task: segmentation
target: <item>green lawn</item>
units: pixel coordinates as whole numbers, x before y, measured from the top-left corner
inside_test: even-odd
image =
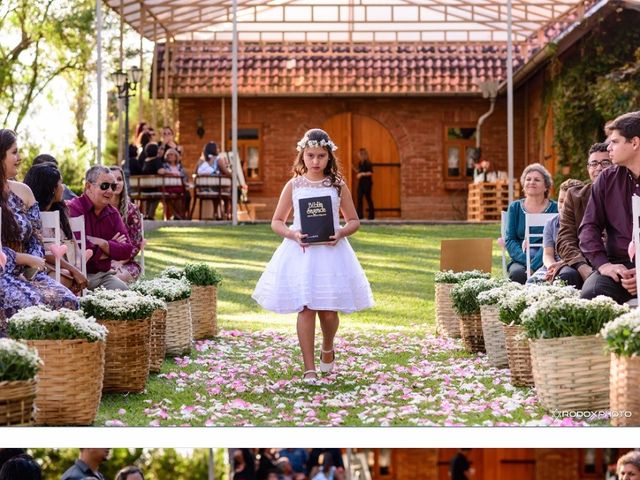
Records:
[[[461,350],[460,342],[434,337],[434,272],[439,268],[439,246],[442,239],[472,237],[498,237],[500,225],[364,226],[350,240],[369,279],[376,302],[375,308],[342,317],[337,342],[338,371],[323,378],[320,385],[310,386],[296,380],[301,375],[301,361],[295,333],[295,315],[277,315],[261,309],[250,296],[262,270],[280,241],[267,225],[244,225],[236,227],[226,226],[175,228],[163,228],[147,233],[146,263],[147,275],[152,277],[165,267],[203,260],[217,267],[225,277],[218,293],[218,319],[221,335],[212,341],[198,342],[190,357],[166,360],[160,375],[151,377],[145,394],[104,396],[96,423],[136,425],[245,425],[350,425],[519,424],[540,421],[544,414],[530,390],[510,387],[507,370],[492,369],[483,357],[468,354]],[[500,249],[494,246],[494,274],[501,274]]]

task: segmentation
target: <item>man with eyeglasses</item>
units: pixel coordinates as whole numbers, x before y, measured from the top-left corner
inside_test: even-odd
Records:
[[[636,296],[636,272],[628,254],[628,246],[632,238],[632,195],[640,195],[640,111],[620,115],[611,123],[608,149],[610,158],[614,165],[600,174],[593,186],[591,194],[579,232],[580,247],[585,257],[596,270],[585,282],[582,291],[582,298],[590,299],[600,295],[607,295],[620,304],[628,301]],[[606,231],[606,243],[602,236],[602,231]]]
[[[562,210],[560,214],[558,235],[556,245],[557,253],[566,265],[560,270],[558,277],[579,289],[582,288],[584,281],[595,271],[587,261],[579,247],[578,230],[583,218],[591,192],[593,183],[603,170],[612,165],[609,156],[608,143],[596,143],[590,147],[587,163],[587,170],[591,183],[581,187],[575,187],[567,190]]]
[[[85,190],[83,195],[68,202],[71,218],[84,215],[84,219],[87,243],[87,250],[94,252],[87,262],[88,289],[103,287],[107,289],[128,290],[128,285],[118,278],[115,271],[111,269],[111,260],[125,261],[130,259],[134,248],[129,239],[126,228],[118,210],[109,203],[117,187],[114,175],[107,167],[95,165],[88,170],[85,177]]]

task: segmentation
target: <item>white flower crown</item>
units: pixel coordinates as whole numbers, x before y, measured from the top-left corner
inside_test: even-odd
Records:
[[[304,150],[305,148],[330,147],[332,152],[337,150],[338,148],[331,140],[327,140],[323,139],[319,141],[317,140],[311,140],[305,137],[297,143],[297,151],[300,152]]]

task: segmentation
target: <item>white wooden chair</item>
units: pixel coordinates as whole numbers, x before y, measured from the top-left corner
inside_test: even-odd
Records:
[[[503,273],[505,277],[508,275],[507,269],[506,252],[505,240],[507,227],[507,222],[508,218],[507,215],[507,211],[501,211],[501,236],[502,242],[501,247],[502,261],[502,265]]]
[[[527,279],[531,276],[533,272],[531,272],[531,248],[536,247],[543,248],[543,236],[541,228],[544,228],[547,222],[557,216],[559,213],[541,213],[539,214],[525,214],[525,235],[524,240],[526,244],[526,262]],[[537,229],[533,233],[532,229]]]
[[[144,220],[144,216],[141,211],[140,214],[140,220],[142,240],[142,245],[140,251],[140,265],[141,269],[140,276],[144,276],[145,269],[145,265],[144,252],[146,247],[145,242]]]
[[[635,252],[634,259],[636,271],[636,283],[637,291],[640,292],[640,215],[640,196],[634,195],[632,197],[632,214],[633,220],[632,239],[635,244]],[[638,293],[637,294],[635,299],[630,300],[629,305],[638,308]]]
[[[60,215],[60,211],[42,211],[40,213],[42,224],[42,240],[45,248],[45,252],[54,254],[51,250],[51,246],[61,246],[61,238]],[[60,283],[61,267],[60,258],[55,254],[55,278],[56,282]]]
[[[87,277],[87,269],[86,265],[87,261],[86,254],[86,234],[84,217],[82,214],[81,216],[69,218],[70,227],[78,245],[79,255],[79,259],[76,259],[76,267],[80,268],[84,276]],[[86,288],[83,292],[83,296],[86,292]],[[77,264],[79,260],[79,265]]]

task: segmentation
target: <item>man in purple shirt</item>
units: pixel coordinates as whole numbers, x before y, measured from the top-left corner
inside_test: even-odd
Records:
[[[134,249],[128,237],[127,230],[117,209],[110,204],[110,200],[117,186],[114,176],[107,167],[99,166],[93,166],[87,172],[85,178],[85,190],[83,195],[68,202],[70,217],[84,216],[85,227],[87,238],[87,249],[92,251],[93,255],[87,263],[88,289],[94,289],[100,287],[111,289],[128,290],[128,285],[116,277],[115,271],[111,269],[111,260],[121,261],[129,260]]]
[[[640,195],[640,111],[625,114],[615,119],[611,124],[608,151],[614,165],[601,173],[593,185],[590,198],[579,230],[580,248],[589,262],[596,270],[585,282],[582,291],[582,298],[590,299],[598,295],[607,295],[619,303],[623,303],[636,296],[636,274],[634,266],[628,255],[628,246],[632,238],[632,195]],[[602,230],[607,232],[606,245],[602,238]]]

